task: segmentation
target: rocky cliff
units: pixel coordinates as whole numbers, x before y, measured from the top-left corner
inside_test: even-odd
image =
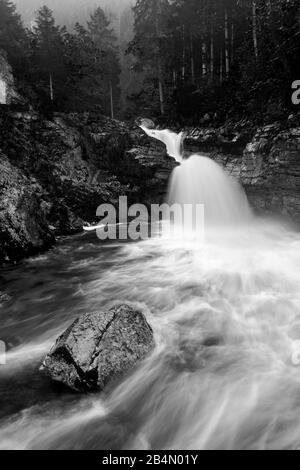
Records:
[[[16,89],[11,67],[7,62],[6,55],[4,51],[0,50],[0,104],[11,105],[9,104],[19,103],[23,101]]]
[[[165,148],[156,141],[152,141],[137,127],[129,127],[123,123],[90,113],[66,115],[56,114],[51,121],[32,111],[17,111],[8,106],[0,106],[0,263],[14,261],[47,248],[54,243],[57,236],[81,230],[83,225],[96,222],[96,211],[99,204],[110,202],[117,206],[119,196],[127,195],[130,203],[138,202],[147,204],[163,202],[170,173],[176,165],[175,160],[167,156]],[[259,211],[276,213],[290,217],[296,222],[300,222],[300,127],[283,127],[277,123],[257,130],[244,125],[240,128],[208,129],[187,129],[186,147],[189,152],[205,152],[224,166],[227,172],[239,179],[245,188],[252,206]]]
[[[0,114],[0,263],[12,261],[45,249],[55,242],[56,236],[73,233],[81,229],[83,225],[95,222],[97,207],[102,203],[110,202],[116,205],[120,195],[127,195],[130,202],[142,202],[148,204],[162,200],[166,190],[168,177],[175,165],[175,161],[167,156],[164,148],[149,140],[138,128],[129,129],[125,124],[107,119],[102,116],[89,114],[77,115],[64,115],[58,114],[50,121],[31,111],[15,111],[6,106],[1,106]]]
[[[277,124],[273,124],[257,129],[244,125],[240,128],[226,129],[196,129],[188,130],[186,142],[187,149],[191,152],[203,152],[207,153],[224,167],[228,173],[239,179],[245,188],[251,204],[258,211],[286,216],[296,222],[300,222],[300,128],[296,127]]]

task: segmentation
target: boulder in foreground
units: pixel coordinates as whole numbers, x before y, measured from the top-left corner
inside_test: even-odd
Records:
[[[88,313],[81,316],[59,337],[55,345],[46,357],[41,369],[45,373],[55,381],[60,382],[78,392],[102,390],[111,381],[132,368],[149,354],[154,347],[153,332],[142,313],[127,305],[120,305],[106,312]]]

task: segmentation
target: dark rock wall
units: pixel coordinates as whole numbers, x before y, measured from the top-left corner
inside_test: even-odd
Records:
[[[67,115],[56,114],[51,122],[32,111],[16,111],[6,106],[0,107],[0,263],[14,261],[47,248],[53,244],[57,235],[70,234],[80,230],[84,224],[96,222],[96,211],[99,204],[109,202],[117,206],[119,196],[127,195],[129,204],[139,202],[147,205],[164,202],[170,174],[177,164],[174,159],[168,157],[164,145],[150,139],[137,127],[129,128],[126,124],[88,113]],[[259,211],[276,213],[290,217],[296,222],[300,222],[300,128],[285,129],[276,124],[256,130],[245,127],[241,129],[188,129],[186,147],[189,152],[205,152],[224,166],[227,172],[240,180],[245,188],[252,206]]]
[[[31,111],[17,112],[5,106],[0,109],[0,264],[6,261],[14,261],[49,247],[55,240],[55,235],[70,234],[82,229],[82,225],[96,222],[96,210],[101,203],[110,203],[117,205],[119,196],[127,195],[130,203],[138,202],[148,204],[152,202],[161,202],[166,191],[169,175],[176,163],[166,155],[165,150],[155,143],[147,143],[140,129],[129,130],[125,124],[100,116],[88,114],[76,115],[57,115],[50,121]]]
[[[243,155],[242,165],[240,171],[240,177],[248,193],[250,201],[257,209],[279,214],[290,217],[296,221],[300,221],[300,129],[293,129],[282,131],[277,133],[276,126],[269,126],[258,131],[250,143],[247,145]]]
[[[250,129],[226,131],[222,129],[194,129],[188,133],[186,141],[187,149],[191,152],[205,152],[219,163],[222,164],[227,172],[241,181],[247,193],[250,202],[257,211],[283,215],[298,223],[300,222],[300,128],[283,128],[279,125],[273,124],[254,131]]]
[[[15,85],[11,67],[8,63],[6,57],[6,53],[0,49],[0,104],[5,104],[7,105],[15,103],[20,103],[24,101],[20,96],[17,91]]]
[[[36,252],[49,247],[54,241],[54,237],[49,228],[47,222],[47,217],[49,214],[49,206],[43,198],[43,189],[36,181],[26,176],[18,169],[10,164],[6,156],[0,153],[0,232],[1,236],[0,251],[0,261],[8,261],[21,258],[28,254]]]

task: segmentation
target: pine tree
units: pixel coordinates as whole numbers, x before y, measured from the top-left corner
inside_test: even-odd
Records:
[[[120,99],[120,91],[119,87],[121,70],[120,68],[119,53],[117,46],[117,40],[110,26],[110,23],[103,10],[99,7],[92,14],[87,24],[87,29],[96,48],[103,55],[103,103],[104,111],[113,118],[115,117],[115,113]]]
[[[53,13],[47,6],[43,6],[37,13],[36,21],[31,34],[32,55],[33,75],[34,85],[41,96],[43,102],[49,102],[59,107],[64,98],[64,92],[66,84],[67,73],[65,52],[64,45],[64,36],[67,30],[56,25]]]
[[[129,46],[128,52],[134,54],[137,59],[135,69],[147,74],[146,86],[150,87],[147,91],[150,96],[156,95],[156,101],[159,103],[160,113],[164,115],[165,109],[165,99],[166,93],[165,86],[165,82],[170,76],[166,77],[167,64],[170,51],[169,49],[168,22],[169,5],[167,0],[138,0],[133,10],[135,19],[134,28],[135,35]]]
[[[65,35],[65,51],[68,70],[68,93],[66,99],[66,106],[68,110],[77,111],[85,111],[97,108],[103,111],[103,75],[104,63],[103,54],[96,46],[88,30],[81,25],[77,23],[73,32]]]
[[[14,69],[14,73],[18,75],[23,68],[24,71],[24,65],[26,61],[27,53],[27,39],[26,32],[21,20],[21,17],[17,14],[15,5],[9,0],[0,0],[0,49],[4,51],[7,55],[8,60],[10,64]]]

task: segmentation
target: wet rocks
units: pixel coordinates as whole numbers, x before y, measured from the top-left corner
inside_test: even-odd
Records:
[[[6,262],[17,260],[28,254],[28,255],[50,247],[54,241],[54,237],[49,228],[47,222],[47,206],[43,204],[42,191],[41,187],[35,182],[26,177],[21,171],[12,165],[4,155],[0,154],[0,235],[1,239],[0,250],[0,264]]]
[[[277,213],[287,216],[295,221],[300,222],[300,128],[294,128],[281,130],[279,126],[274,125],[270,126],[266,126],[258,130],[251,142],[247,145],[243,154],[242,165],[240,169],[240,178],[246,189],[249,199],[253,206],[260,210],[273,213]]]
[[[155,127],[156,127],[154,123],[151,119],[145,118],[137,118],[136,120],[136,124],[139,126],[143,126],[148,128],[149,129],[155,129]]]
[[[130,180],[135,187],[140,188],[139,201],[149,206],[152,204],[163,203],[167,194],[168,182],[171,174],[178,164],[174,158],[168,156],[165,149],[158,148],[153,145],[149,147],[141,146],[137,146],[127,151],[125,155],[125,160],[127,164],[127,170]],[[139,187],[142,180],[144,182],[143,187]]]
[[[289,125],[284,126],[278,123],[267,125],[257,129],[247,123],[228,127],[224,128],[214,129],[195,128],[187,130],[186,148],[193,153],[205,152],[225,168],[226,172],[240,180],[245,189],[250,202],[254,208],[260,212],[283,215],[300,223],[300,128]]]
[[[0,249],[0,263],[11,262],[45,249],[54,244],[56,236],[72,234],[81,230],[82,226],[98,222],[96,212],[99,205],[103,203],[117,204],[119,196],[128,196],[130,205],[137,202],[147,204],[162,202],[167,189],[167,180],[177,162],[166,155],[165,147],[158,142],[152,142],[136,125],[131,128],[124,123],[91,113],[73,114],[55,113],[51,121],[31,110],[23,111],[5,106],[0,108],[0,236],[2,243]]]
[[[242,123],[240,126],[225,126],[218,128],[210,128],[204,127],[185,129],[184,130],[186,134],[185,143],[187,149],[194,153],[198,153],[199,151],[206,152],[215,152],[223,154],[240,155],[251,138],[254,133],[248,130],[248,125],[246,129]]]
[[[105,312],[87,313],[78,318],[58,339],[55,345],[45,359],[41,369],[45,373],[55,381],[59,382],[78,392],[102,390],[109,383],[134,367],[152,351],[154,347],[153,333],[143,314],[139,311],[127,305],[120,305]]]
[[[16,103],[20,103],[24,101],[22,99],[19,95],[16,90],[14,79],[11,66],[7,63],[6,54],[3,50],[0,50],[0,105],[8,105]]]
[[[99,221],[95,213],[99,205],[105,203],[117,205],[119,196],[128,196],[129,204],[161,202],[167,188],[167,180],[173,168],[172,162],[166,154],[165,149],[159,142],[152,143],[137,125],[130,126],[125,123],[108,118],[96,112],[76,113],[54,113],[51,118],[40,114],[18,100],[14,93],[14,79],[11,68],[0,49],[0,259],[0,263],[13,262],[43,250],[54,244],[56,236],[67,235],[80,231],[84,225],[92,224]]]

